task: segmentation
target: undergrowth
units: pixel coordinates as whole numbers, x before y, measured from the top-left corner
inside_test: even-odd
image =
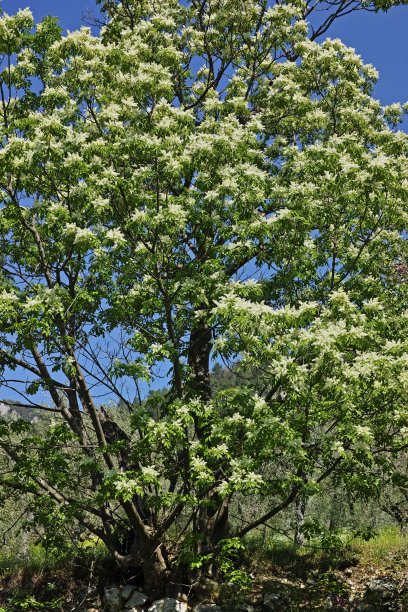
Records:
[[[360,537],[350,539],[349,534],[343,533],[345,545],[326,549],[317,541],[312,541],[306,546],[299,546],[288,540],[252,536],[245,539],[245,550],[240,557],[240,570],[251,576],[253,584],[252,592],[240,592],[236,585],[220,583],[219,601],[225,610],[234,610],[245,601],[248,595],[271,593],[279,599],[280,609],[290,611],[303,609],[316,610],[331,607],[340,610],[357,610],[364,597],[365,589],[372,579],[380,577],[397,585],[408,571],[407,538],[402,538],[397,528],[383,528],[369,542]],[[95,595],[102,596],[104,586],[109,583],[123,584],[128,580],[137,583],[137,576],[125,576],[115,567],[102,543],[94,540],[88,540],[61,552],[55,550],[47,551],[39,546],[32,546],[24,558],[0,552],[0,612],[41,612],[46,610],[62,612],[72,608],[73,602],[78,600],[78,591],[84,592],[92,586]],[[400,602],[388,610],[408,610],[408,592],[400,590]]]
[[[25,610],[29,612],[38,612],[52,610],[60,611],[64,609],[63,603],[69,600],[74,600],[78,591],[86,591],[90,584],[101,586],[116,571],[105,547],[100,541],[89,540],[60,551],[56,549],[45,549],[39,545],[30,546],[24,558],[9,551],[0,555],[0,612],[19,612]]]

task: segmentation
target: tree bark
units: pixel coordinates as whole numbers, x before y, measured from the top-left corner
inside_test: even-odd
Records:
[[[136,565],[140,565],[142,569],[145,590],[152,596],[162,595],[165,590],[167,578],[169,574],[169,569],[160,546],[153,537],[147,542],[141,542],[139,537],[135,536],[131,544],[130,551],[133,561]]]
[[[210,370],[209,364],[210,362],[211,344],[212,336],[211,329],[207,323],[191,329],[188,356],[188,364],[191,370],[191,388],[194,394],[198,395],[204,401],[208,401],[211,397]]]
[[[190,387],[192,393],[204,402],[211,399],[210,364],[210,359],[212,335],[211,329],[207,322],[192,329],[190,336],[188,359],[188,364],[191,370]],[[198,547],[200,551],[207,552],[213,550],[219,540],[228,537],[229,530],[228,511],[228,498],[222,500],[217,492],[211,491],[203,498],[204,504],[200,509],[197,519],[197,527],[202,539]],[[204,435],[205,431],[196,424],[196,432],[199,438]],[[219,466],[213,464],[212,468],[216,470]]]
[[[301,530],[301,528],[305,522],[306,514],[307,501],[304,497],[300,496],[295,499],[295,527],[294,542],[299,545],[305,545],[305,538],[304,534]]]

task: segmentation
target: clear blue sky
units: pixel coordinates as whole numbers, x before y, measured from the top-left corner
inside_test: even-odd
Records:
[[[367,63],[372,63],[380,73],[380,79],[375,94],[385,104],[399,101],[404,102],[408,100],[408,6],[392,8],[387,14],[361,12],[347,16],[337,21],[331,29],[329,34],[331,38],[340,37],[346,45],[353,46]],[[73,30],[81,26],[81,15],[88,8],[93,10],[97,7],[93,0],[2,0],[1,5],[4,11],[11,14],[24,7],[29,6],[37,22],[45,15],[50,14],[59,16],[62,28]]]

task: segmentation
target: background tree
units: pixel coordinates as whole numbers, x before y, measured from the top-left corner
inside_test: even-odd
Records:
[[[35,29],[29,10],[0,19],[5,67],[1,74],[3,144],[0,157],[1,217],[1,360],[4,387],[18,390],[25,404],[41,390],[49,394],[56,420],[43,437],[21,422],[1,424],[0,445],[16,468],[0,478],[5,489],[29,494],[34,519],[57,538],[58,528],[72,518],[100,537],[121,567],[141,567],[147,588],[161,589],[176,562],[196,569],[216,566],[246,533],[318,490],[322,482],[335,474],[354,492],[376,492],[378,472],[390,468],[386,457],[406,445],[406,286],[396,272],[397,259],[405,256],[408,138],[396,129],[403,113],[399,105],[383,108],[370,96],[377,72],[338,41],[314,42],[339,15],[362,8],[359,3],[279,4],[227,1],[178,2],[102,2],[108,23],[96,37],[86,27],[63,38],[54,20],[48,17]],[[256,383],[212,395],[210,365],[212,356],[241,362],[245,372],[257,372]],[[234,496],[256,492],[268,499],[268,510],[239,526],[230,523],[227,511]],[[132,405],[141,380],[151,381],[169,366],[169,392],[159,401],[157,418],[152,419],[148,404]],[[106,396],[128,408],[130,425],[126,428],[98,405]],[[304,17],[320,7],[325,9],[321,23],[308,33]],[[390,7],[370,3],[368,10]]]

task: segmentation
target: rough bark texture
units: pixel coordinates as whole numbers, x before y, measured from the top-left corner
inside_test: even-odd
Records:
[[[211,399],[210,367],[210,357],[212,336],[211,329],[207,323],[191,330],[188,363],[191,369],[191,381],[190,388],[194,395],[198,396],[204,401]],[[201,507],[197,519],[198,530],[203,539],[199,546],[200,550],[207,552],[213,550],[219,540],[228,537],[229,530],[228,515],[228,503],[215,492],[210,491],[204,498],[206,505]],[[201,437],[205,432],[196,427],[198,436]],[[215,469],[219,466],[211,466]]]
[[[301,530],[301,528],[305,522],[306,514],[307,500],[303,497],[298,497],[295,502],[295,529],[294,542],[299,545],[305,545],[305,538],[304,534]]]
[[[191,331],[188,358],[188,364],[191,369],[191,388],[193,392],[201,397],[205,401],[211,398],[210,372],[209,361],[210,363],[211,342],[212,338],[211,329],[205,322],[203,325],[195,328]]]

